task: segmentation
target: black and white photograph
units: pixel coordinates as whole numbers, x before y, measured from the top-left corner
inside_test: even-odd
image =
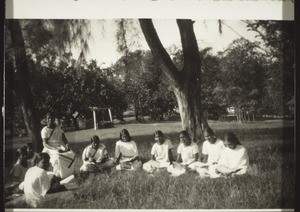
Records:
[[[248,18],[244,5],[255,1],[241,1],[241,12],[231,8],[226,14],[213,16],[213,9],[197,16],[197,8],[203,12],[209,2],[215,7],[216,1],[169,1],[166,5],[150,0],[149,7],[137,5],[137,11],[126,15],[127,7],[120,7],[127,1],[115,1],[114,6],[105,7],[103,1],[93,6],[71,8],[55,5],[39,4],[22,7],[20,1],[16,0],[13,6],[6,1],[6,17],[4,21],[4,104],[3,108],[4,124],[3,146],[4,150],[3,174],[4,206],[6,211],[26,211],[46,209],[61,210],[95,210],[136,209],[157,210],[192,209],[196,211],[211,210],[217,211],[247,209],[255,211],[270,209],[277,211],[294,211],[295,201],[295,31],[293,15],[285,14],[281,18],[256,15]],[[268,11],[261,8],[261,12],[253,11],[254,14],[278,14],[285,9]],[[64,0],[65,5],[83,5],[81,0]],[[165,15],[169,9],[179,10],[178,14]],[[184,3],[189,8],[183,16],[180,10],[185,8]],[[292,11],[294,2],[288,1]],[[102,9],[95,13],[102,4]]]

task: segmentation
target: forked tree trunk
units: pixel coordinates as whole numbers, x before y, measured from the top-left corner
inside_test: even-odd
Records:
[[[184,59],[184,69],[179,71],[162,45],[151,20],[149,19],[140,19],[139,21],[144,35],[153,55],[160,64],[161,69],[166,79],[176,96],[181,117],[182,129],[188,131],[193,139],[199,141],[202,136],[203,129],[209,126],[204,116],[203,109],[201,102],[201,91],[200,87],[201,83],[201,66],[199,52],[195,35],[193,29],[193,22],[190,20],[177,20],[177,23],[180,33]]]
[[[38,152],[42,150],[42,140],[40,134],[41,126],[38,115],[35,109],[34,100],[30,86],[29,79],[29,67],[27,61],[25,49],[24,39],[19,21],[20,20],[9,20],[7,25],[10,32],[13,47],[15,55],[15,63],[16,71],[15,75],[16,79],[15,87],[16,95],[20,100],[25,123],[30,139],[33,144]]]

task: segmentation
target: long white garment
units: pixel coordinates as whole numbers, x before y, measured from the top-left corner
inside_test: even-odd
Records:
[[[169,139],[165,139],[163,144],[160,144],[156,142],[152,147],[151,151],[151,155],[154,155],[155,157],[155,161],[153,160],[151,160],[143,164],[143,169],[148,172],[152,172],[155,169],[160,168],[167,167],[170,165],[169,154],[169,150],[172,149],[173,146],[170,140]]]
[[[189,164],[195,161],[195,154],[200,152],[197,144],[193,142],[188,146],[186,146],[182,143],[179,144],[177,152],[179,154],[181,154],[182,162],[182,164]]]
[[[170,161],[169,158],[169,150],[173,148],[173,146],[170,140],[169,139],[165,139],[163,144],[159,144],[156,142],[152,147],[151,151],[151,155],[153,155],[155,156],[155,160],[159,162],[160,163],[165,163]]]
[[[180,175],[185,173],[186,171],[186,167],[182,164],[176,163],[178,162],[173,162],[173,164],[172,164],[167,167],[167,171],[171,173],[172,175],[172,176],[176,177]]]
[[[231,149],[227,147],[224,149],[221,155],[220,159],[218,163],[219,166],[223,166],[232,171],[236,171],[236,170],[240,169],[239,173],[242,174],[246,173],[247,169],[249,165],[249,159],[247,151],[244,146],[240,145],[237,145],[235,149]]]
[[[63,153],[59,153],[55,150],[50,149],[46,147],[45,146],[42,152],[45,152],[49,154],[50,158],[50,162],[53,168],[53,171],[57,177],[59,177],[63,179],[73,174],[74,172],[74,166],[75,154],[72,150]],[[65,150],[64,145],[62,138],[62,135],[64,132],[60,126],[55,126],[54,131],[46,126],[42,129],[41,133],[41,137],[46,139],[49,138],[48,143],[51,147],[60,148],[58,149]],[[51,134],[52,130],[53,132],[51,136]]]
[[[202,153],[209,156],[208,157],[207,164],[212,164],[219,161],[220,157],[222,152],[225,147],[223,141],[219,139],[217,139],[215,143],[211,144],[208,140],[204,141],[202,148]]]
[[[116,158],[118,158],[121,153],[122,155],[120,161],[120,163],[128,161],[132,158],[136,156],[138,156],[138,151],[136,143],[132,140],[128,142],[124,142],[120,140],[116,142],[115,155]]]
[[[180,143],[177,150],[177,154],[181,154],[182,161],[180,164],[175,162],[167,167],[168,173],[169,171],[172,175],[173,176],[178,176],[186,172],[186,168],[188,167],[192,169],[196,169],[197,165],[201,162],[195,161],[195,154],[199,153],[199,149],[197,144],[193,142],[188,146],[186,146],[182,143]]]
[[[55,176],[59,177],[62,179],[64,179],[69,176],[73,174],[74,174],[74,161],[76,156],[74,152],[72,150],[66,151],[68,152],[58,153],[57,151],[49,149],[45,147],[44,148],[43,152],[45,152],[49,154],[50,158],[50,162],[52,166],[53,170],[52,170],[55,174]]]
[[[48,173],[43,169],[40,168],[36,166],[33,167],[29,168],[27,172],[26,173],[24,181],[24,189],[25,199],[27,204],[33,207],[36,207],[43,201],[46,194],[50,187],[51,180],[54,174]]]
[[[247,150],[241,145],[237,145],[235,149],[231,149],[227,147],[226,146],[222,152],[222,153],[218,162],[218,164],[211,165],[207,168],[209,169],[198,168],[197,171],[200,175],[200,177],[204,177],[217,178],[227,174],[231,174],[233,173],[236,175],[241,175],[246,173],[249,166],[249,158],[247,152]]]

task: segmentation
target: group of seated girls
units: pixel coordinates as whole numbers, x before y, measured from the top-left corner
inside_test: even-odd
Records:
[[[120,140],[116,142],[115,151],[115,158],[111,158],[108,153],[104,144],[101,144],[98,136],[93,136],[91,140],[91,144],[84,149],[82,156],[83,164],[80,169],[82,171],[95,171],[116,166],[116,170],[135,170],[142,168],[147,172],[152,173],[165,167],[173,176],[178,176],[190,170],[198,171],[200,178],[209,177],[214,178],[224,176],[231,176],[245,174],[249,165],[249,160],[247,152],[244,146],[242,146],[238,139],[232,132],[228,132],[225,136],[225,140],[223,141],[217,138],[211,128],[206,128],[204,132],[205,140],[202,147],[202,153],[205,157],[200,161],[198,145],[192,141],[187,131],[181,131],[179,135],[180,143],[177,149],[177,158],[175,162],[172,151],[173,145],[170,139],[166,138],[160,130],[154,132],[154,138],[155,142],[151,150],[151,160],[143,164],[139,155],[136,143],[131,137],[127,129],[123,129],[120,133]]]
[[[212,129],[208,128],[204,132],[205,140],[202,147],[202,151],[204,158],[200,161],[198,145],[192,141],[187,131],[181,131],[179,134],[180,143],[177,149],[177,160],[173,160],[173,143],[160,131],[155,131],[154,136],[155,142],[151,150],[151,159],[147,162],[143,164],[139,155],[136,143],[131,137],[127,129],[123,129],[120,133],[120,140],[116,142],[115,151],[115,158],[110,157],[104,144],[100,143],[99,137],[95,135],[91,139],[91,144],[84,149],[82,156],[83,164],[80,168],[80,172],[96,172],[103,169],[115,167],[118,170],[136,170],[142,168],[153,176],[155,172],[162,169],[166,169],[173,176],[178,176],[190,170],[198,172],[200,177],[209,177],[214,178],[224,176],[232,176],[246,173],[249,163],[249,159],[246,150],[232,132],[228,132],[225,136],[224,142],[216,138]],[[45,144],[43,152],[38,154],[34,152],[32,144],[26,144],[25,146],[17,150],[18,155],[18,159],[10,174],[14,182],[10,188],[18,188],[24,192],[26,204],[36,208],[47,196],[50,193],[67,190],[65,186],[70,184],[75,178],[73,173],[62,177],[62,170],[70,168],[69,164],[66,168],[63,163],[59,163],[60,159],[52,153],[45,152]],[[49,139],[51,134],[43,137],[49,137],[44,141],[50,144]],[[59,156],[61,151],[56,151]],[[56,157],[56,159],[51,160],[51,157]],[[55,169],[53,166],[59,166]]]

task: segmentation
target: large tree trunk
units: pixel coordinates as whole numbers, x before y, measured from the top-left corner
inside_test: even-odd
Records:
[[[203,115],[202,110],[202,106],[197,100],[199,97],[196,92],[187,88],[180,90],[175,89],[174,92],[177,99],[180,115],[181,115],[182,127],[183,130],[187,130],[190,134],[192,138],[196,143],[196,141],[200,141],[203,139],[202,135],[202,131],[205,127],[209,127],[208,126],[207,122]]]
[[[180,31],[184,60],[184,68],[180,72],[176,67],[160,41],[153,24],[150,19],[140,19],[139,21],[144,35],[153,55],[160,63],[161,69],[167,81],[172,88],[176,96],[182,123],[182,129],[188,131],[193,139],[199,141],[201,138],[203,129],[209,126],[204,116],[201,100],[201,68],[199,52],[195,35],[193,29],[193,22],[190,20],[177,20],[177,24]]]
[[[24,40],[20,25],[19,20],[10,20],[7,22],[8,30],[10,31],[12,43],[15,54],[15,64],[16,70],[15,75],[15,79],[16,84],[15,89],[17,97],[20,99],[23,114],[26,127],[31,141],[34,145],[37,151],[42,151],[42,140],[40,134],[41,126],[38,115],[35,109],[34,100],[30,86],[29,79],[30,71],[29,73],[29,68],[26,56]]]

